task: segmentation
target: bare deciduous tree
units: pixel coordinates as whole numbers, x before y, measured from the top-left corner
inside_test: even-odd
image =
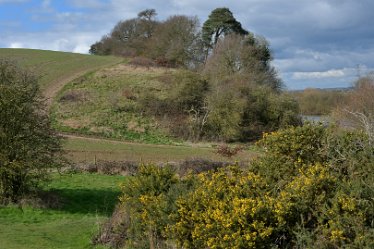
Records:
[[[349,128],[353,128],[360,129],[368,135],[370,143],[374,143],[374,72],[367,75],[358,79],[356,83],[355,88],[350,94],[347,99],[347,105],[340,107],[334,112],[334,116],[337,121],[342,125]]]

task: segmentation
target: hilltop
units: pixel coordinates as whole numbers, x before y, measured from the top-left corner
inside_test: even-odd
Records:
[[[22,66],[24,66],[41,78],[39,80],[41,89],[47,98],[51,101],[64,84],[88,72],[96,70],[100,68],[120,63],[123,59],[123,58],[111,56],[97,56],[73,53],[31,49],[18,49],[0,48],[0,58],[6,58],[17,61]]]

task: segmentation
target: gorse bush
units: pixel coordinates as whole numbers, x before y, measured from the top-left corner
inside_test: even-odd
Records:
[[[366,135],[359,132],[347,132],[321,126],[307,125],[301,127],[291,128],[264,135],[259,144],[265,148],[265,154],[256,160],[247,168],[235,166],[220,167],[214,170],[197,174],[189,174],[179,177],[170,169],[151,166],[144,167],[141,173],[137,175],[124,185],[121,203],[131,218],[130,226],[123,235],[124,241],[133,248],[363,248],[372,248],[374,239],[374,153]]]
[[[177,222],[172,226],[172,230],[179,244],[182,248],[264,248],[271,239],[273,232],[275,228],[276,218],[273,211],[274,203],[274,198],[270,196],[266,193],[266,185],[259,176],[250,172],[244,172],[235,167],[231,167],[222,169],[215,173],[203,173],[198,176],[197,185],[196,189],[178,200],[177,204],[178,210]]]
[[[308,124],[301,127],[294,127],[269,133],[264,133],[262,139],[257,144],[261,146],[270,154],[280,158],[284,157],[288,161],[307,164],[324,161],[321,157],[321,152],[323,145],[326,132],[326,128],[321,125],[314,125]]]
[[[161,167],[152,165],[141,165],[138,173],[134,178],[130,178],[127,182],[122,185],[122,193],[120,200],[122,207],[130,216],[130,224],[126,231],[126,245],[133,248],[166,248],[166,242],[169,237],[167,229],[168,225],[173,223],[171,214],[175,211],[175,202],[179,195],[188,190],[187,185],[181,183],[172,167],[168,166]]]

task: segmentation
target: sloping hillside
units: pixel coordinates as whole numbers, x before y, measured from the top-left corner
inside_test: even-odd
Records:
[[[151,143],[167,143],[171,142],[164,125],[160,125],[160,120],[155,120],[152,116],[142,112],[140,107],[144,101],[149,101],[148,97],[151,93],[161,98],[169,92],[174,75],[178,71],[173,69],[158,68],[136,67],[122,63],[117,65],[86,74],[68,83],[60,92],[56,98],[52,108],[52,113],[55,127],[61,131],[112,138]]]
[[[40,78],[40,85],[46,97],[51,100],[60,89],[68,82],[90,71],[96,70],[100,68],[120,63],[123,59],[118,57],[110,56],[97,56],[63,52],[27,49],[14,49],[0,48],[0,58],[5,58],[17,61],[20,65],[25,66],[37,74]]]

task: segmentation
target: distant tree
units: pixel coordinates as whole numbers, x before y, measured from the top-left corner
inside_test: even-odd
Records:
[[[207,59],[204,70],[205,72],[211,79],[215,79],[220,82],[230,79],[235,76],[237,78],[242,78],[243,84],[256,85],[265,85],[277,91],[281,90],[282,84],[281,80],[277,76],[275,69],[270,64],[272,58],[267,41],[261,37],[256,37],[250,33],[245,36],[234,34],[230,34],[219,40],[214,48],[212,54]]]
[[[31,188],[37,185],[41,180],[45,180],[48,176],[49,170],[62,164],[61,147],[60,139],[50,126],[50,121],[43,100],[40,95],[37,79],[29,73],[21,69],[14,63],[4,60],[0,60],[0,201],[15,201]]]
[[[143,36],[147,38],[149,38],[153,35],[155,28],[157,25],[155,18],[157,15],[155,9],[147,9],[138,13],[138,18],[143,32]]]
[[[106,55],[115,54],[116,52],[115,53],[116,47],[118,50],[118,45],[119,41],[113,40],[111,37],[107,36],[103,36],[101,40],[91,45],[89,52],[90,54],[99,55]],[[117,46],[115,45],[116,43],[117,45]]]
[[[144,51],[146,47],[147,40],[150,35],[149,30],[146,31],[146,28],[141,24],[140,19],[134,18],[123,21],[118,22],[111,32],[110,35],[110,40],[118,42],[118,49],[115,49],[115,46],[112,46],[112,54],[118,55],[133,56],[141,55]]]
[[[157,14],[154,9],[148,9],[138,13],[138,17],[121,21],[116,24],[112,30],[109,35],[104,36],[100,41],[92,45],[89,52],[92,54],[101,55],[105,55],[112,54],[116,55],[133,56],[139,56],[147,53],[146,48],[150,38],[151,38],[158,23],[154,18]]]
[[[138,13],[138,18],[143,19],[150,21],[152,21],[155,17],[156,16],[157,16],[156,10],[154,9],[148,9],[144,10]]]
[[[218,40],[221,35],[226,35],[232,33],[243,35],[249,34],[247,33],[249,32],[242,28],[241,23],[237,21],[234,17],[232,12],[227,8],[217,8],[211,12],[207,21],[203,24],[202,33],[202,38],[205,43],[207,47],[212,47],[217,44]]]
[[[343,106],[346,98],[349,95],[347,91],[338,90],[320,89],[311,88],[307,88],[302,91],[296,91],[291,93],[297,100],[300,106],[300,110],[303,115],[329,115],[335,109],[339,106]]]
[[[368,135],[369,141],[374,146],[374,73],[369,73],[368,75],[361,77],[356,81],[355,86],[353,90],[346,99],[345,105],[339,106],[335,111],[334,115],[338,122],[340,122],[343,126],[355,128],[360,130],[364,132]]]
[[[149,44],[149,53],[153,59],[164,61],[172,66],[183,66],[187,67],[191,64],[195,63],[199,54],[201,55],[202,51],[202,47],[199,43],[200,35],[198,30],[199,22],[196,17],[190,17],[179,15],[181,16],[171,16],[165,21],[159,24],[155,30],[154,35]]]

